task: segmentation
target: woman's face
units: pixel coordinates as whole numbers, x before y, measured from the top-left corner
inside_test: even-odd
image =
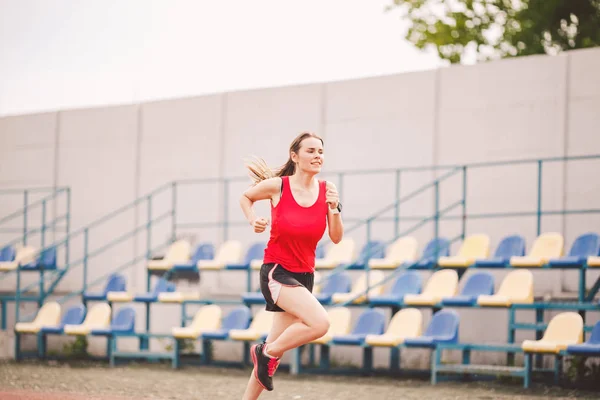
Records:
[[[321,170],[324,160],[322,141],[316,138],[310,137],[302,140],[298,153],[292,153],[292,160],[297,163],[298,169],[310,174],[318,174]]]

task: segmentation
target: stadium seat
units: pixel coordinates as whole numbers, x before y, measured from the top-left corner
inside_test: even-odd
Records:
[[[585,343],[569,345],[566,350],[570,354],[587,355],[591,355],[600,356],[600,321],[594,325],[592,330],[590,338]]]
[[[191,259],[187,262],[174,264],[172,269],[176,272],[195,272],[197,269],[197,265],[198,261],[203,260],[210,260],[214,258],[215,249],[213,243],[202,243],[197,246],[195,251]]]
[[[196,267],[200,270],[219,270],[224,269],[227,264],[237,264],[241,262],[242,256],[242,243],[236,240],[228,240],[219,246],[214,259],[210,260],[199,260]]]
[[[150,303],[158,301],[158,298],[161,293],[170,292],[175,292],[175,284],[172,283],[163,278],[159,278],[156,283],[152,292],[140,294],[136,295],[133,299],[135,302],[139,302]]]
[[[369,267],[372,269],[394,269],[406,263],[411,263],[416,262],[418,245],[417,240],[413,237],[400,237],[392,244],[387,249],[385,257],[381,258],[376,258],[372,257],[369,261]]]
[[[367,288],[368,290],[368,297],[375,296],[381,294],[383,290],[383,286],[381,283],[385,277],[383,271],[371,270],[361,274],[352,287],[351,291],[347,293],[333,293],[331,300],[332,303],[345,303],[350,301],[354,304],[364,303],[367,299]],[[368,284],[367,281],[367,275],[368,277]]]
[[[223,340],[227,339],[231,330],[235,329],[240,330],[244,330],[248,328],[251,320],[251,312],[249,308],[244,306],[240,306],[232,310],[228,315],[223,318],[221,327],[218,329],[210,331],[204,331],[202,334],[202,339]]]
[[[521,257],[525,255],[526,248],[525,239],[519,235],[512,235],[503,238],[497,247],[495,252],[492,258],[476,260],[473,266],[476,268],[504,268],[508,266],[512,257]]]
[[[176,327],[172,328],[172,336],[178,339],[197,339],[205,332],[217,331],[221,326],[222,310],[220,306],[212,304],[210,305],[202,306],[196,313],[190,325],[186,327]]]
[[[147,266],[148,270],[159,271],[168,271],[176,264],[182,264],[188,262],[190,258],[191,246],[188,240],[178,240],[171,244],[166,254],[162,259],[154,260],[149,260]]]
[[[399,311],[395,314],[390,321],[387,329],[385,333],[380,335],[367,335],[365,339],[365,343],[371,346],[384,347],[396,347],[405,341],[405,339],[419,337],[422,333],[422,314],[418,309],[412,308],[407,308]]]
[[[404,296],[404,305],[427,305],[431,306],[440,302],[443,298],[453,296],[456,294],[458,285],[458,275],[456,271],[451,269],[447,269],[434,272],[427,282],[421,294],[408,294]]]
[[[361,270],[365,269],[369,262],[370,258],[376,258],[380,259],[384,257],[385,250],[385,246],[384,242],[375,240],[369,242],[364,245],[359,254],[357,258],[349,263],[346,269],[355,270]]]
[[[589,256],[587,260],[587,266],[592,268],[596,268],[600,267],[600,256]]]
[[[264,252],[266,247],[266,243],[259,242],[261,243],[255,243],[249,247],[247,251],[243,261],[240,263],[232,263],[226,265],[226,269],[231,270],[246,270],[252,266],[254,266],[254,270],[257,265],[259,270],[263,263]]]
[[[471,306],[476,304],[479,296],[484,295],[492,295],[494,290],[494,277],[488,272],[479,271],[467,277],[465,285],[457,296],[442,298],[442,306]]]
[[[110,326],[103,328],[96,328],[91,330],[91,335],[96,336],[110,336],[116,334],[123,335],[135,333],[135,318],[136,314],[134,309],[131,307],[125,307],[118,310],[113,316]]]
[[[15,260],[16,252],[15,248],[14,247],[9,245],[10,246],[6,246],[0,250],[0,263],[7,262],[11,262]]]
[[[528,255],[520,257],[511,257],[510,264],[513,267],[522,267],[526,268],[535,267],[541,267],[547,264],[551,259],[560,257],[563,255],[564,247],[564,241],[563,236],[559,233],[545,233],[536,238]]]
[[[425,347],[432,348],[441,343],[458,343],[459,323],[459,314],[454,310],[449,310],[445,309],[434,313],[425,333],[421,336],[413,338],[406,338],[403,343],[406,347]]]
[[[35,247],[29,246],[23,246],[18,248],[12,261],[0,261],[0,272],[4,272],[11,271],[15,270],[20,267],[28,264],[36,262],[36,255],[37,251]]]
[[[69,324],[64,326],[64,333],[68,335],[77,335],[84,336],[89,334],[93,329],[105,329],[109,327],[111,320],[111,307],[105,303],[99,303],[91,307],[82,323],[77,325],[73,325]]]
[[[110,275],[105,286],[101,292],[97,293],[86,291],[83,294],[83,301],[106,301],[108,297],[108,292],[117,293],[126,293],[126,280],[124,276],[115,273]]]
[[[416,271],[405,271],[396,279],[390,290],[382,294],[370,297],[369,302],[372,306],[398,306],[402,305],[405,296],[409,294],[417,295],[421,293],[422,281],[421,276]]]
[[[57,326],[60,320],[61,306],[56,302],[48,302],[41,307],[37,313],[35,319],[31,322],[17,322],[14,329],[16,333],[38,333],[44,326]]]
[[[385,320],[384,314],[381,310],[375,309],[367,309],[360,314],[356,323],[350,333],[339,335],[334,335],[331,340],[330,343],[338,345],[362,345],[365,341],[367,335],[379,335],[384,332]]]
[[[450,244],[448,240],[444,238],[438,238],[436,239],[432,239],[426,246],[421,257],[421,259],[412,265],[411,268],[418,269],[431,269],[435,267],[439,258],[442,257],[449,256],[449,250]]]
[[[346,238],[341,240],[338,244],[330,244],[326,251],[325,258],[316,258],[315,263],[315,269],[332,269],[342,264],[350,264],[354,258],[355,250],[355,243],[353,239],[349,238]]]
[[[70,307],[64,314],[60,321],[57,325],[49,326],[43,326],[40,332],[43,334],[62,334],[65,325],[78,325],[82,323],[85,317],[86,309],[82,304]]]
[[[271,328],[273,321],[273,316],[275,313],[267,311],[263,309],[258,311],[250,325],[248,329],[231,329],[229,332],[229,338],[238,341],[250,341],[265,340]]]
[[[490,240],[488,235],[480,234],[474,234],[466,237],[460,247],[456,256],[445,256],[439,257],[437,264],[441,267],[452,268],[468,268],[478,260],[487,258],[489,255]]]
[[[320,286],[321,288],[319,292],[315,294],[316,299],[323,304],[330,304],[334,294],[339,294],[346,293],[350,292],[352,285],[352,281],[348,273],[341,272],[322,278]]]
[[[311,343],[324,345],[329,343],[334,336],[342,336],[350,333],[351,325],[351,313],[349,309],[345,307],[334,307],[327,310],[330,325],[327,333],[323,336],[312,341]]]
[[[558,353],[562,350],[566,350],[569,345],[580,344],[583,340],[583,333],[584,323],[582,318],[577,312],[564,312],[557,315],[551,319],[544,333],[543,337],[539,340],[525,340],[522,344],[522,348],[525,352],[536,353]]]
[[[548,263],[550,267],[558,267],[563,268],[567,267],[580,268],[586,263],[589,257],[598,256],[600,251],[600,237],[594,233],[588,233],[579,236],[575,239],[567,256],[559,258],[550,259]]]
[[[42,270],[40,269],[49,270],[53,270],[57,268],[56,259],[56,247],[51,247],[43,250],[41,252],[34,260],[28,263],[21,263],[20,268],[24,270]]]
[[[477,298],[477,305],[484,306],[507,307],[513,304],[529,304],[533,303],[533,274],[528,270],[514,270],[507,274],[502,281],[497,293],[492,295],[482,295]]]

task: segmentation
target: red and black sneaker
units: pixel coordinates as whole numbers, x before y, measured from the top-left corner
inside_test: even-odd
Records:
[[[256,344],[251,347],[251,354],[254,366],[254,371],[255,377],[261,386],[268,391],[273,391],[273,382],[272,378],[279,364],[280,358],[270,357],[264,354],[265,344]]]

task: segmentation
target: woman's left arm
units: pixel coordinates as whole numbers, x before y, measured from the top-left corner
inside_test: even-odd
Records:
[[[344,229],[341,214],[338,209],[339,201],[339,197],[336,186],[327,180],[326,185],[327,190],[326,193],[326,201],[329,205],[328,210],[327,217],[329,236],[333,243],[337,244],[343,239]]]

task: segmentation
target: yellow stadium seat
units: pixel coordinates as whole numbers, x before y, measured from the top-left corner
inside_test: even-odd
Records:
[[[373,335],[371,334],[366,336],[365,343],[371,346],[384,347],[395,347],[403,343],[406,338],[410,338],[419,337],[422,332],[422,314],[418,309],[412,308],[407,308],[399,311],[393,316],[385,333],[381,335]]]
[[[564,237],[559,233],[543,233],[534,242],[530,251],[526,256],[515,257],[511,257],[510,261],[510,265],[514,267],[522,267],[526,268],[533,267],[541,267],[549,262],[550,259],[562,257],[564,250]]]
[[[400,237],[390,246],[384,258],[373,258],[369,260],[369,267],[373,269],[393,269],[405,263],[413,262],[417,259],[418,243],[414,237]]]
[[[197,265],[198,269],[207,270],[220,270],[229,264],[237,264],[241,262],[242,256],[242,246],[241,242],[234,240],[230,240],[225,242],[220,246],[214,259],[210,260],[198,260]]]
[[[220,306],[212,304],[214,305],[207,305],[200,308],[196,313],[190,325],[186,327],[176,327],[172,328],[172,333],[175,338],[180,339],[196,339],[202,335],[202,333],[216,330],[221,327],[222,310]]]
[[[100,303],[95,305],[89,310],[83,323],[79,325],[64,325],[64,333],[68,335],[78,335],[85,336],[95,329],[104,329],[109,328],[111,316],[111,309],[109,305],[105,303]]]
[[[488,235],[482,234],[476,234],[467,236],[461,246],[456,256],[440,257],[437,264],[442,267],[467,268],[480,259],[484,259],[489,257],[490,247],[490,240]]]
[[[351,263],[355,255],[355,244],[354,240],[350,238],[345,238],[337,244],[332,244],[328,246],[326,254],[324,258],[315,260],[315,269],[332,269],[341,264],[347,263]]]
[[[533,303],[533,274],[528,270],[514,270],[507,274],[503,280],[497,293],[493,295],[480,295],[477,300],[477,303],[482,306],[508,307],[512,304],[528,304]]]
[[[600,267],[600,257],[598,256],[589,256],[587,260],[587,266],[590,267],[594,268],[596,267]]]
[[[355,304],[363,303],[368,299],[365,293],[367,290],[367,274],[363,273],[356,281],[349,293],[334,293],[332,297],[332,303],[344,303],[356,297],[356,299],[351,302]],[[383,285],[381,283],[385,277],[382,271],[372,270],[369,273],[369,287],[371,287],[368,292],[368,297],[380,295],[383,291]]]
[[[582,317],[577,313],[573,312],[563,312],[552,318],[541,340],[525,340],[522,344],[522,349],[527,352],[536,353],[558,353],[566,348],[570,345],[581,343],[583,340],[584,325]]]
[[[60,323],[61,307],[57,302],[47,302],[39,310],[35,318],[32,322],[20,322],[15,325],[15,331],[19,333],[38,333],[42,327],[49,326],[56,326]]]
[[[262,308],[255,316],[248,329],[233,329],[229,331],[229,336],[231,340],[246,341],[255,341],[268,334],[272,326],[273,320],[273,312],[268,312]]]
[[[404,296],[404,304],[409,305],[434,305],[440,302],[445,297],[451,297],[457,294],[458,286],[458,273],[454,270],[449,269],[434,272],[426,283],[425,287],[421,294],[408,294]]]
[[[325,335],[320,338],[314,340],[310,343],[317,344],[326,344],[330,342],[334,336],[340,335],[344,335],[350,333],[351,329],[351,313],[349,309],[345,307],[335,307],[327,310],[330,324],[329,330]]]
[[[162,271],[166,271],[171,269],[175,264],[188,262],[190,258],[191,247],[190,243],[186,240],[179,240],[173,243],[172,243],[163,259],[159,260],[149,260],[147,267],[149,270]]]

